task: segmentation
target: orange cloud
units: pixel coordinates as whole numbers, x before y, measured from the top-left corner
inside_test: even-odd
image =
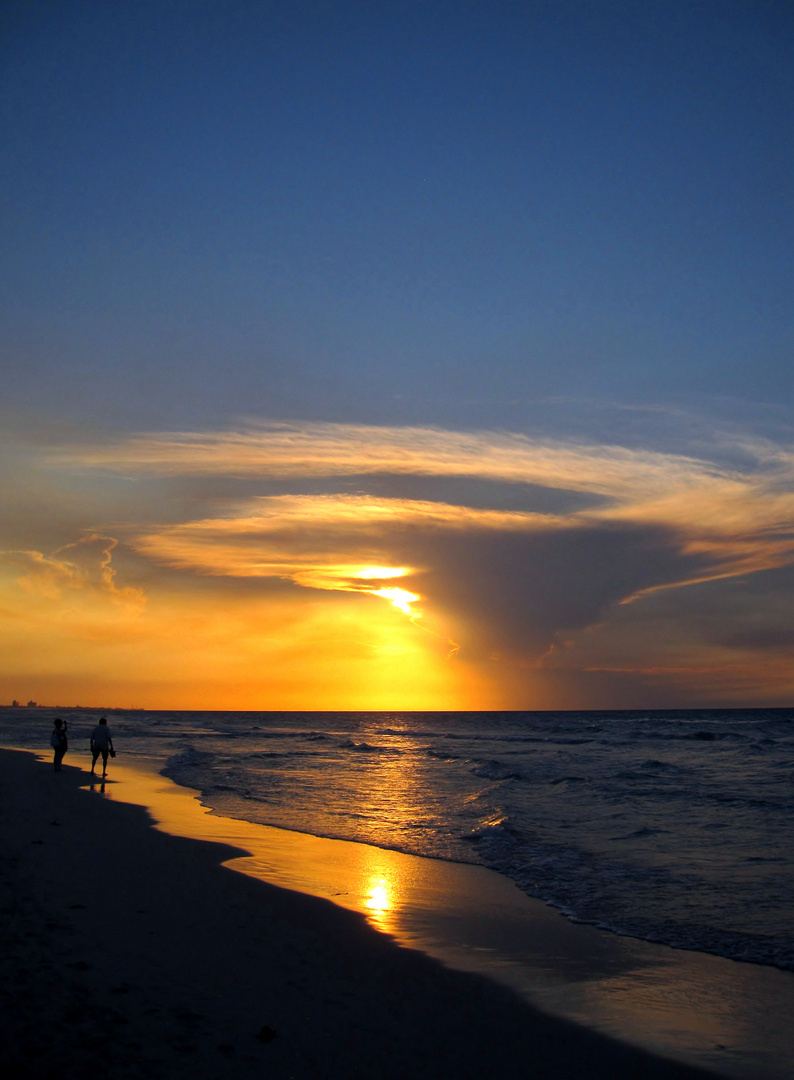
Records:
[[[794,495],[754,476],[746,479],[704,467],[697,475],[691,467],[684,479],[674,467],[665,484],[658,482],[655,492],[641,494],[616,486],[608,506],[562,514],[490,510],[443,503],[359,495],[289,495],[252,498],[234,514],[163,526],[130,538],[138,551],[173,566],[216,575],[292,578],[297,584],[320,588],[367,590],[366,575],[373,564],[391,567],[404,556],[406,536],[433,533],[523,533],[528,535],[600,528],[606,533],[615,526],[654,527],[667,531],[685,557],[680,578],[649,586],[667,588],[705,579],[753,572],[787,564],[794,559]],[[425,560],[400,567],[401,574],[422,572]]]

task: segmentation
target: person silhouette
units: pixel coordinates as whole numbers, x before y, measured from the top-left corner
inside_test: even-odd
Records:
[[[103,763],[103,778],[106,774],[107,768],[108,753],[115,758],[115,752],[110,731],[108,727],[106,718],[102,717],[93,730],[90,740],[92,759],[91,773],[94,773],[98,758],[101,752]]]
[[[54,719],[54,729],[51,736],[50,742],[54,752],[53,764],[55,771],[61,771],[61,764],[64,756],[68,748],[67,725],[61,718]]]

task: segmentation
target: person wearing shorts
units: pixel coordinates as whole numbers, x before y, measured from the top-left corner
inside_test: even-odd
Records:
[[[107,720],[103,716],[91,734],[91,740],[92,764],[91,773],[94,773],[96,764],[100,754],[102,755],[103,763],[103,777],[106,773],[107,769],[108,752],[111,756],[115,756],[111,734],[107,724]]]

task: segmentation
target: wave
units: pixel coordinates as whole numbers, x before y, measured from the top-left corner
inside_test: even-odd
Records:
[[[573,849],[517,844],[513,832],[496,822],[473,830],[470,839],[478,841],[477,848],[487,865],[511,878],[524,891],[550,904],[576,923],[591,925],[621,935],[668,946],[718,955],[736,961],[758,963],[794,972],[794,943],[789,936],[727,930],[712,925],[665,918],[649,901],[644,911],[641,897],[652,897],[667,884],[668,872],[662,868],[647,867],[642,870],[630,863],[606,862]],[[631,904],[615,904],[615,896],[630,898]],[[686,883],[680,880],[677,891],[686,890]]]
[[[668,835],[668,830],[646,826],[643,826],[626,835],[614,837],[618,840],[645,839],[653,836],[664,835]]]
[[[472,830],[468,833],[462,835],[461,839],[468,842],[475,842],[496,837],[508,837],[512,835],[512,831],[509,827],[509,819],[506,817],[498,817],[498,818],[487,821]]]
[[[165,767],[162,771],[164,775],[170,775],[169,770],[202,766],[210,766],[216,759],[216,754],[210,751],[198,750],[192,746],[188,746],[176,754],[168,758]]]
[[[514,779],[521,779],[521,774],[498,761],[492,760],[479,763],[469,771],[474,775],[481,778],[499,781]]]
[[[439,733],[435,730],[413,729],[404,729],[384,728],[382,729],[375,729],[374,734],[381,736],[385,736],[405,738],[422,739],[433,738],[438,737]]]
[[[395,746],[385,746],[369,743],[365,741],[359,742],[352,740],[347,740],[340,744],[341,748],[348,749],[358,752],[365,752],[395,754],[402,755],[404,751],[400,748]]]

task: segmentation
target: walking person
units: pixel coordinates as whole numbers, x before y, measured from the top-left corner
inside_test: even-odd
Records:
[[[50,742],[54,752],[53,764],[55,771],[61,771],[61,764],[64,756],[68,748],[67,723],[60,718],[54,719],[54,729],[52,733]]]
[[[103,778],[106,774],[108,755],[115,758],[115,752],[110,731],[108,727],[106,718],[102,717],[93,730],[90,741],[92,756],[92,762],[91,773],[94,773],[98,758],[101,752],[103,762]]]

